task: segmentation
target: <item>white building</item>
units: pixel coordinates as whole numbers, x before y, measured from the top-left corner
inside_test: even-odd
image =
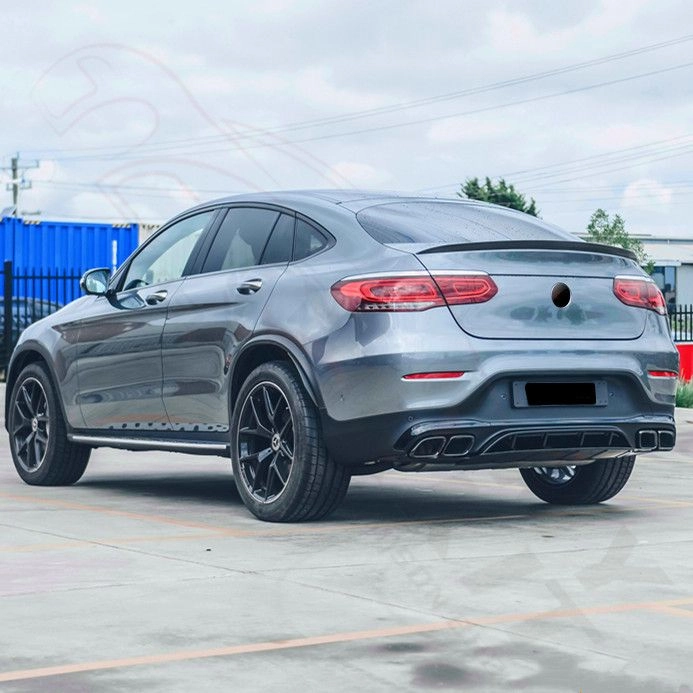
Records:
[[[638,236],[647,254],[655,262],[655,269],[652,276],[664,293],[668,304],[675,304],[680,305],[693,304],[693,235],[664,237]]]

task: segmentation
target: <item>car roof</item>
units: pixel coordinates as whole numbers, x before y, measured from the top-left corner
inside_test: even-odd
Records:
[[[354,224],[355,215],[369,208],[396,204],[411,205],[417,203],[423,203],[431,205],[454,205],[461,208],[466,208],[475,218],[486,212],[492,217],[496,225],[520,225],[527,229],[540,229],[542,236],[549,238],[578,240],[573,235],[560,228],[541,219],[507,207],[470,199],[421,195],[409,192],[364,190],[360,189],[308,189],[267,192],[250,192],[211,200],[186,211],[170,221],[174,221],[181,216],[226,204],[270,204],[288,208],[301,213],[328,228],[333,228],[332,223],[339,221]]]
[[[392,202],[413,201],[421,201],[455,203],[462,205],[482,205],[486,207],[496,207],[479,201],[456,198],[447,198],[427,196],[408,192],[363,190],[359,189],[307,189],[265,192],[250,192],[214,199],[196,206],[185,213],[213,206],[242,203],[255,204],[274,204],[294,208],[299,212],[303,206],[313,209],[317,206],[328,207],[338,206],[356,213],[370,206]]]

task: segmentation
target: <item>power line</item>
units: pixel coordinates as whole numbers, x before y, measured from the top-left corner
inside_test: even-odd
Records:
[[[542,186],[552,185],[558,176],[569,175],[576,173],[599,173],[614,170],[622,170],[622,168],[612,169],[613,165],[629,161],[633,166],[687,154],[693,151],[693,140],[685,144],[669,147],[656,148],[645,152],[620,156],[605,160],[574,166],[567,166],[553,171],[534,174],[528,174],[512,179],[525,185],[538,183]]]
[[[571,182],[595,175],[602,175],[616,172],[632,168],[632,164],[595,171],[594,170],[586,171],[579,175],[569,178],[565,178],[551,181],[547,183],[543,183],[543,185],[559,184],[567,182]],[[688,155],[693,153],[693,145],[682,151],[652,158],[645,159],[637,162],[639,164],[648,163],[655,163],[659,161],[668,160],[680,156]],[[542,191],[541,183],[539,186],[532,188],[536,191]]]
[[[629,76],[544,95],[517,100],[491,106],[391,124],[315,136],[292,140],[288,140],[283,144],[290,145],[299,144],[361,134],[366,134],[385,131],[414,125],[425,124],[451,118],[478,114],[541,101],[591,90],[678,70],[693,66],[693,61],[669,67]],[[195,155],[270,147],[278,147],[277,143],[269,143],[265,142],[226,148],[194,151]],[[141,159],[140,155],[134,156],[102,157],[69,157],[58,159],[62,161],[75,160],[114,158],[121,160]]]
[[[555,180],[556,176],[577,173],[584,173],[588,175],[603,173],[631,168],[632,164],[615,167],[613,165],[628,161],[640,164],[672,158],[690,153],[693,149],[693,141],[675,146],[661,146],[661,145],[692,138],[692,134],[656,141],[568,161],[522,170],[526,175],[519,182],[526,183],[538,180],[539,186],[531,189],[545,190],[542,186],[562,183]],[[179,187],[150,186],[95,182],[65,181],[39,181],[38,185],[77,190],[86,190],[96,192],[108,192],[131,191],[131,195],[148,196],[150,192],[152,197],[170,197],[164,193],[203,193],[228,195],[243,191],[234,191],[227,188],[198,188],[185,190]],[[448,185],[421,189],[417,191],[423,193],[450,188],[459,188],[460,182]],[[554,190],[546,190],[549,194],[565,194],[566,188]],[[671,185],[693,185],[693,181],[671,182]],[[608,190],[613,189],[612,185],[599,188]],[[553,180],[545,182],[541,179],[548,177]],[[566,180],[578,180],[585,175]],[[579,193],[585,188],[576,188]],[[500,177],[514,175],[510,173]],[[536,171],[537,175],[530,175]]]
[[[579,192],[605,192],[612,191],[621,184],[608,184],[610,185],[592,186],[575,186],[551,189],[549,188],[541,188],[542,195],[561,195],[566,193]],[[658,181],[661,186],[668,188],[681,188],[679,189],[693,188],[693,180],[689,181]]]
[[[693,35],[686,35],[662,42],[642,46],[634,49],[568,65],[537,73],[485,85],[380,107],[309,120],[289,123],[282,125],[260,129],[255,132],[238,135],[222,134],[179,139],[153,143],[137,145],[138,149],[145,148],[149,151],[158,151],[201,144],[212,144],[218,142],[230,142],[251,139],[264,134],[277,134],[356,120],[410,109],[441,102],[453,100],[467,96],[475,95],[519,85],[600,65],[673,46],[693,40]],[[112,145],[64,149],[55,149],[33,150],[44,154],[70,152],[98,152],[119,151],[131,149],[131,145]]]
[[[117,193],[123,191],[130,196],[170,198],[173,194],[194,195],[201,193],[218,194],[223,196],[238,194],[245,191],[222,188],[211,189],[205,188],[197,188],[146,186],[119,184],[105,184],[97,182],[61,181],[37,181],[36,185],[70,190],[97,193]]]
[[[562,204],[566,202],[596,202],[614,200],[619,200],[623,199],[626,193],[625,189],[619,194],[607,196],[591,197],[575,197],[577,198],[564,197],[557,200],[550,200],[542,202],[542,206],[549,204],[553,205],[558,204]],[[631,192],[628,195],[628,199],[643,199],[656,198],[661,196],[661,192],[642,190],[643,191]],[[693,190],[671,190],[668,194],[681,196],[693,195]]]
[[[548,193],[562,196],[557,200],[545,199],[542,205],[570,202],[578,202],[603,201],[617,199],[621,199],[625,193],[625,186],[620,186],[624,189],[620,193],[609,195],[602,195],[594,197],[584,196],[572,198],[564,195],[587,193],[593,190],[598,192],[613,191],[616,186],[602,186],[594,189],[586,188],[567,188],[559,190],[542,191],[542,194]],[[100,184],[39,181],[39,185],[47,185],[61,189],[95,192],[111,192],[111,190],[102,190]],[[153,187],[145,189],[165,193],[185,192],[195,196],[201,193],[234,194],[226,190],[220,189],[197,189],[186,191],[180,189],[158,188]],[[687,186],[683,188],[676,188],[677,183],[661,183],[664,188],[674,188],[668,191],[672,195],[693,195],[693,181],[680,184]],[[137,186],[123,186],[128,189],[135,188],[134,192],[129,193],[129,196],[134,196],[170,199],[171,194],[157,194],[157,192],[137,192]],[[630,198],[642,198],[659,197],[662,193],[645,189],[629,193]],[[115,185],[111,187],[118,191],[123,189]]]
[[[53,211],[49,210],[41,210],[41,217],[55,221],[65,220],[74,221],[99,221],[105,223],[132,223],[155,224],[160,224],[167,220],[172,215],[167,216],[153,217],[142,217],[136,214],[131,214],[127,216],[120,214],[110,215],[106,214],[102,215],[82,215]]]
[[[513,183],[519,182],[524,183],[540,181],[544,178],[552,178],[561,175],[597,169],[625,161],[635,161],[639,163],[647,163],[686,154],[693,148],[693,134],[687,134],[671,138],[653,141],[643,144],[615,150],[580,158],[541,166],[501,173],[489,177],[494,178],[512,178]],[[456,182],[420,189],[419,192],[433,192],[460,187],[460,180]],[[674,146],[659,146],[681,141],[690,140],[682,144]],[[552,180],[541,185],[550,185],[561,182]],[[665,153],[671,156],[658,156]],[[636,153],[640,150],[649,150]]]
[[[598,159],[610,157],[628,152],[632,152],[674,142],[693,138],[693,134],[686,134],[675,137],[659,140],[652,141],[642,144],[593,155],[555,164],[551,164],[533,168],[516,170],[502,175],[507,177],[539,172],[544,170]]]
[[[226,188],[193,188],[187,189],[181,188],[153,186],[145,186],[122,184],[105,184],[97,182],[77,181],[34,181],[35,185],[90,192],[117,192],[124,191],[147,196],[151,193],[182,193],[191,194],[204,193],[224,195],[231,195],[247,193],[247,190],[230,190]],[[566,187],[553,189],[547,188],[541,188],[542,195],[563,195],[567,193],[596,192],[612,191],[617,185]],[[661,181],[661,185],[668,188],[693,188],[693,180],[688,181]],[[424,194],[431,188],[415,190],[416,193]],[[438,190],[453,186],[439,186]],[[154,195],[158,197],[169,197],[169,195]],[[454,187],[459,187],[459,183],[454,183]]]

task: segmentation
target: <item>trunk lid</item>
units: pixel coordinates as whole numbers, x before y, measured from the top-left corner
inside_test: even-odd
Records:
[[[640,337],[645,327],[648,311],[623,304],[613,293],[613,278],[618,275],[642,276],[642,271],[626,251],[602,249],[589,244],[569,243],[554,242],[533,247],[531,243],[501,243],[432,247],[417,251],[417,257],[430,273],[460,272],[465,270],[488,272],[498,287],[498,293],[488,302],[476,304],[454,305],[450,309],[459,327],[472,336],[493,339],[629,340]],[[570,300],[563,308],[555,304],[552,294],[556,285],[563,283],[569,288]]]

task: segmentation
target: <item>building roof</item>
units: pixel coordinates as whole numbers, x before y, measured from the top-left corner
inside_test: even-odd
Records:
[[[677,266],[683,264],[693,264],[693,239],[684,240],[660,238],[662,239],[649,239],[641,241],[645,251],[650,258],[654,261],[656,265],[662,265]]]

